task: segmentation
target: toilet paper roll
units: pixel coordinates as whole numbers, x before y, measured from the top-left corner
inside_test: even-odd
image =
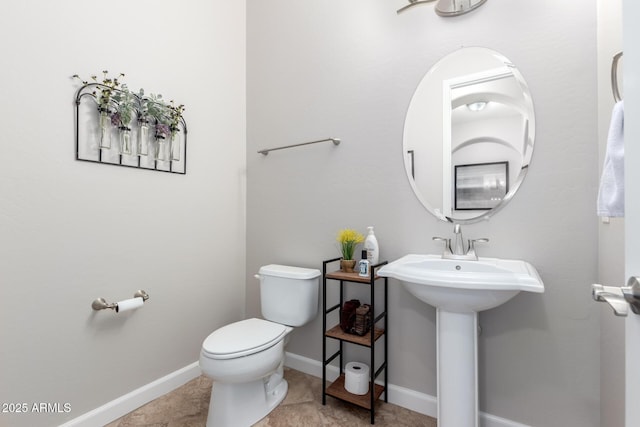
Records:
[[[135,298],[124,300],[116,303],[116,312],[120,313],[121,312],[132,310],[143,306],[144,302],[143,297],[135,297]]]
[[[345,371],[345,389],[350,393],[358,395],[363,395],[368,393],[369,389],[369,366],[363,363],[357,362],[350,362],[346,364]]]

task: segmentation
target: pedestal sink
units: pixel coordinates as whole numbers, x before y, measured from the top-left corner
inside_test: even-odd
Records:
[[[397,278],[413,296],[437,308],[438,427],[478,427],[477,364],[477,313],[503,304],[522,291],[544,293],[544,285],[535,268],[525,261],[484,258],[473,260],[444,259],[438,255],[422,255],[410,254],[390,263],[378,269],[378,276]]]

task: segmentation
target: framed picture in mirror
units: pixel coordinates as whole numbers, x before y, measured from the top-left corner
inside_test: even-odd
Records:
[[[456,165],[454,173],[455,186],[454,187],[455,210],[489,210],[493,208],[501,202],[509,190],[508,175],[509,177],[508,169],[509,165],[507,161],[499,162]]]

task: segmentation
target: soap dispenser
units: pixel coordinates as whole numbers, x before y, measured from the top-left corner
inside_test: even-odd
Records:
[[[367,258],[367,252],[366,250],[362,250],[361,256],[361,260],[359,262],[359,276],[364,277],[368,277],[370,274],[370,264]]]
[[[367,255],[367,259],[371,266],[377,265],[379,261],[379,248],[377,240],[374,234],[374,227],[369,225],[368,230],[368,234],[366,238],[363,246],[366,251]]]

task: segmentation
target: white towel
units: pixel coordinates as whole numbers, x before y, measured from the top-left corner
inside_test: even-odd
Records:
[[[597,209],[598,216],[603,217],[624,217],[624,114],[623,101],[619,101],[613,108],[610,126],[607,141],[607,146],[598,196]]]

